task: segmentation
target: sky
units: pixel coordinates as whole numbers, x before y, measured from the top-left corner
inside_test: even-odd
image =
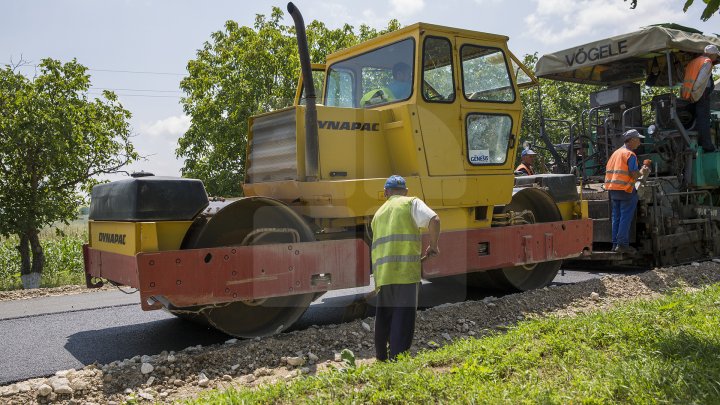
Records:
[[[273,5],[285,10],[287,2],[252,0],[0,0],[0,65],[24,61],[29,65],[20,70],[29,77],[35,73],[32,65],[47,57],[67,61],[75,59],[90,69],[92,88],[90,94],[97,95],[105,88],[115,91],[124,107],[132,113],[133,145],[146,159],[127,167],[128,172],[144,170],[158,175],[179,176],[183,162],[175,157],[176,141],[189,127],[191,119],[183,113],[179,84],[186,72],[186,65],[214,32],[223,29],[225,21],[232,20],[251,27],[257,14],[270,15]],[[699,0],[685,13],[681,12],[685,0],[639,0],[636,9],[630,9],[630,2],[621,0],[367,0],[361,1],[295,0],[306,21],[320,20],[333,29],[347,23],[358,28],[363,23],[376,28],[383,28],[394,17],[403,25],[422,22],[505,35],[510,38],[509,47],[519,58],[528,53],[549,53],[610,36],[633,31],[650,24],[672,22],[696,28],[706,33],[720,33],[720,16],[716,15],[707,22],[699,20],[704,4]],[[291,25],[293,20],[286,14],[284,23]]]

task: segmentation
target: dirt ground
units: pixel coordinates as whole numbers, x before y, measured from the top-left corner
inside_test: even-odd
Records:
[[[49,288],[42,288],[26,290],[22,290],[0,291],[0,301],[15,300],[28,299],[41,297],[67,295],[75,294],[88,293],[100,291],[105,291],[111,289],[115,289],[116,287],[110,285],[95,289],[89,289],[85,286],[80,286],[75,285],[71,286],[65,286]]]
[[[166,352],[152,356],[138,356],[104,365],[94,364],[79,370],[63,370],[48,378],[39,378],[0,387],[0,402],[11,404],[41,403],[86,404],[118,404],[128,400],[152,403],[164,403],[195,396],[209,388],[252,387],[279,380],[291,380],[301,375],[318,373],[329,367],[341,367],[339,352],[346,348],[352,350],[360,362],[373,362],[373,317],[344,324],[310,328],[269,337],[246,340],[231,339],[220,345],[190,347],[178,352]],[[552,314],[568,316],[595,310],[603,310],[624,301],[650,298],[677,288],[692,290],[720,281],[720,264],[711,261],[684,266],[654,270],[635,275],[615,275],[569,285],[557,286],[494,298],[438,306],[419,313],[412,352],[436,348],[457,339],[473,336],[478,337],[493,331],[502,331],[524,319]],[[73,288],[48,292],[45,296],[76,292]],[[19,294],[13,298],[0,295],[0,299],[17,299],[30,297]]]

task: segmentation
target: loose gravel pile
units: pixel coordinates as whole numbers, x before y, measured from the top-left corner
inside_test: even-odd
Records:
[[[352,350],[361,362],[371,362],[374,355],[372,330],[373,317],[344,324],[310,328],[260,339],[248,340],[231,339],[221,345],[189,347],[179,352],[165,352],[151,356],[138,356],[104,365],[90,365],[81,370],[64,370],[51,377],[35,379],[0,387],[0,402],[12,404],[40,403],[89,404],[119,404],[129,400],[151,403],[166,402],[192,397],[209,388],[253,387],[266,383],[292,379],[304,374],[314,374],[330,367],[341,366],[339,352],[346,348]],[[720,281],[720,264],[711,261],[667,269],[657,269],[633,276],[610,276],[569,285],[557,286],[497,298],[489,297],[482,300],[443,305],[419,312],[413,351],[436,348],[457,339],[505,330],[523,319],[551,314],[570,316],[590,311],[609,308],[619,302],[635,299],[647,299],[676,288],[691,290]]]

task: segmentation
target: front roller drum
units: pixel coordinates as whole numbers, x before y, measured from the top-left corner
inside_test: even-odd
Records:
[[[287,206],[278,201],[263,197],[249,197],[227,203],[216,208],[215,212],[196,220],[188,232],[182,245],[182,249],[194,249],[227,246],[242,246],[281,243],[292,243],[314,241],[314,234],[305,221]],[[177,316],[197,322],[204,323],[230,335],[246,338],[250,338],[270,335],[284,331],[299,319],[318,295],[313,293],[245,301],[240,301],[223,304],[179,308],[171,305],[167,309]]]

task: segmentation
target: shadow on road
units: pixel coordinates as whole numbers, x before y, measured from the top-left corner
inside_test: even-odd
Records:
[[[229,339],[228,335],[211,328],[176,318],[172,318],[150,322],[104,329],[83,331],[69,336],[64,348],[78,360],[84,364],[90,364],[97,361],[100,365],[120,359],[132,358],[137,355],[151,355],[166,351],[178,351],[190,346],[199,344],[203,346],[223,342]]]

